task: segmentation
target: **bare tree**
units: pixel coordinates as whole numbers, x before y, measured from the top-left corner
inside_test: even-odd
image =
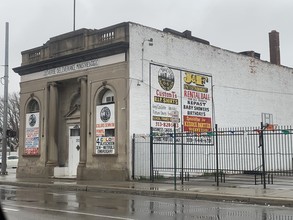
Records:
[[[13,93],[8,96],[7,110],[7,130],[11,130],[16,132],[16,136],[15,137],[11,137],[9,138],[7,143],[11,150],[15,150],[18,146],[19,140],[19,129],[20,113],[19,115],[20,107],[20,97],[18,93]],[[4,99],[5,98],[1,97],[0,102],[0,130],[1,138],[3,135],[3,126],[4,106]]]

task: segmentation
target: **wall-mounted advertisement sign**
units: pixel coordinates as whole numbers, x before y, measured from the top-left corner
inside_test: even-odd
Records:
[[[158,65],[152,64],[150,73],[151,81],[151,125],[154,132],[159,132],[164,133],[173,132],[172,112],[177,111],[180,122],[178,126],[177,124],[178,130],[182,125],[183,132],[204,133],[212,130],[212,77],[201,73],[192,72]]]
[[[180,71],[167,67],[155,65],[151,65],[151,111],[151,125],[154,132],[164,133],[173,132],[172,113],[175,111],[179,112],[180,116],[181,109],[180,86]]]
[[[96,106],[96,154],[115,154],[115,117],[114,104],[109,104],[107,105],[102,105]]]
[[[39,113],[30,113],[26,114],[26,126],[25,141],[25,145],[24,154],[29,155],[38,155],[39,153]]]
[[[212,83],[211,77],[202,74],[189,72],[185,71],[181,71],[182,79],[182,104],[183,126],[183,132],[193,132],[200,133],[207,132],[211,131],[212,127]]]

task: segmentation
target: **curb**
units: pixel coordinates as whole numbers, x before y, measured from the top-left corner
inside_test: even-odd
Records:
[[[120,187],[102,186],[84,185],[78,184],[62,184],[42,183],[22,182],[18,182],[0,181],[0,185],[4,185],[24,187],[39,188],[47,188],[59,190],[78,191],[96,192],[105,193],[129,194],[132,195],[149,196],[167,198],[178,198],[182,199],[203,200],[222,202],[234,202],[251,204],[266,205],[280,206],[293,207],[293,199],[286,198],[264,197],[251,197],[244,195],[228,195],[220,194],[204,193],[188,191],[180,191],[168,190],[164,191],[156,190],[145,189],[127,188]]]

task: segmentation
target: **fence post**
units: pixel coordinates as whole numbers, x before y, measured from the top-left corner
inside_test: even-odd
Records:
[[[174,190],[178,189],[177,188],[176,185],[176,171],[177,167],[176,156],[176,123],[172,123],[174,124]]]
[[[262,163],[263,173],[262,171],[263,177],[263,186],[265,190],[266,188],[266,178],[265,174],[266,176],[265,163],[264,147],[264,141],[263,132],[265,128],[263,124],[263,122],[261,122],[260,140],[260,145],[262,149],[262,161],[263,165]]]
[[[216,140],[215,139],[216,143],[216,176],[217,186],[219,186],[219,160],[218,156],[219,158],[218,151],[218,126],[216,123],[215,126],[216,136],[215,134]]]
[[[150,135],[150,179],[153,183],[154,182],[153,167],[153,129],[151,126],[150,132],[151,130]]]
[[[183,152],[184,154],[183,150],[184,152],[183,143],[183,125],[181,125],[181,168],[182,176],[181,183],[183,186],[184,182],[183,178],[184,166],[184,156]]]
[[[136,178],[135,177],[135,134],[133,134],[132,141],[132,179]]]

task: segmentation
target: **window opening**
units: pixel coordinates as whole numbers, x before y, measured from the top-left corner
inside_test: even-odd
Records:
[[[39,112],[39,106],[38,102],[34,99],[33,99],[29,102],[28,107],[27,113],[30,113]]]

